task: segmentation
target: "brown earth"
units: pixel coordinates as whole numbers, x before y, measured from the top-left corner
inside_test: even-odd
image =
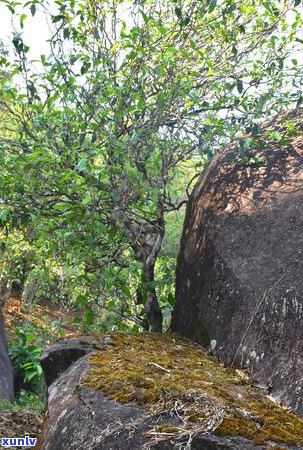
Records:
[[[62,333],[66,337],[76,336],[80,334],[79,327],[74,326],[72,323],[74,316],[73,311],[67,311],[51,303],[38,304],[34,304],[30,306],[22,305],[20,298],[12,297],[6,301],[4,309],[5,328],[8,340],[14,336],[14,331],[16,327],[21,325],[25,322],[30,321],[40,328],[48,331],[53,334],[54,340],[60,338]],[[52,325],[52,321],[60,321],[62,325],[60,325],[60,333],[55,331]]]

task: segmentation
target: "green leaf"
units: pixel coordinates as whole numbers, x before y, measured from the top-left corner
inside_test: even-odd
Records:
[[[234,44],[232,47],[232,52],[234,56],[237,56],[238,52],[237,48]]]
[[[98,140],[97,139],[98,135],[96,131],[94,131],[92,135],[91,142],[94,143]]]
[[[172,306],[174,307],[175,305],[175,298],[174,296],[170,291],[167,297],[167,303]]]
[[[187,26],[190,22],[190,16],[186,16],[185,18],[180,21],[180,26],[183,27]]]
[[[98,27],[94,27],[93,32],[94,37],[96,40],[100,40],[100,35]]]
[[[12,42],[15,43],[19,42],[21,39],[22,33],[18,32],[15,32],[13,35]]]
[[[52,16],[52,19],[51,19],[53,23],[56,23],[65,19],[65,16],[63,15],[55,15],[57,16]]]
[[[36,4],[34,3],[33,2],[30,8],[31,14],[33,16],[35,16],[36,12]]]
[[[152,290],[156,289],[157,285],[157,281],[155,280],[147,283],[147,288],[151,290]]]
[[[34,379],[37,375],[37,373],[36,372],[32,372],[30,373],[25,375],[25,381],[29,382]]]
[[[69,28],[64,28],[63,31],[63,37],[64,39],[68,39],[70,35],[70,31]]]
[[[1,222],[5,222],[9,216],[10,211],[8,210],[10,209],[2,209],[0,212],[0,220]]]
[[[25,14],[21,14],[20,19],[20,26],[22,30],[24,27],[24,23],[27,17],[27,15]]]
[[[241,80],[238,80],[237,83],[237,89],[240,95],[243,91],[243,84]]]
[[[262,129],[258,124],[254,124],[251,129],[252,136],[254,136],[255,137],[260,135],[261,133],[262,135]]]
[[[283,139],[283,135],[279,132],[278,131],[274,131],[271,135],[277,142],[279,142]]]
[[[179,20],[182,16],[182,9],[179,7],[175,7],[175,11],[176,15],[178,18]]]
[[[261,95],[257,103],[257,110],[258,108],[259,112],[262,112],[264,106],[267,100],[267,97],[265,95]]]
[[[77,165],[77,170],[80,171],[84,170],[87,166],[87,164],[88,162],[86,157],[80,159]]]
[[[95,317],[93,310],[89,308],[88,307],[85,311],[85,323],[88,327],[89,326],[93,325],[94,321],[94,315]]]
[[[141,14],[146,25],[147,23],[148,25],[149,20],[148,16],[145,14],[143,10],[140,10],[140,14]]]
[[[209,7],[209,11],[210,13],[216,8],[217,4],[217,0],[210,0]]]
[[[136,145],[138,142],[142,134],[143,130],[138,130],[134,132],[131,138],[131,141],[130,141],[132,145]]]
[[[230,14],[235,11],[237,10],[237,9],[236,5],[233,4],[231,5],[227,8],[225,12],[226,14]]]

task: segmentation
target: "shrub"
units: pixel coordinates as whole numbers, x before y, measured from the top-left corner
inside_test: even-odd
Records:
[[[33,322],[24,322],[23,324],[15,329],[15,336],[9,343],[9,354],[13,365],[15,376],[15,388],[17,392],[24,388],[29,391],[36,392],[40,390],[43,384],[43,372],[40,363],[40,357],[48,337],[48,332],[38,327]]]

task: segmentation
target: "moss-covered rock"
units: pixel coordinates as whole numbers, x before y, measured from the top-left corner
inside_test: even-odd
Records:
[[[49,408],[39,448],[47,450],[70,450],[84,448],[91,450],[122,449],[177,449],[180,444],[192,449],[227,450],[270,449],[274,450],[303,448],[303,420],[267,398],[260,388],[255,387],[244,373],[226,368],[210,355],[208,351],[174,334],[155,335],[143,334],[131,335],[114,333],[100,339],[101,350],[85,356],[78,361],[51,385],[49,392]]]
[[[156,430],[172,435],[183,433],[187,430],[190,434],[192,429],[203,431],[216,430],[218,434],[246,436],[259,444],[274,441],[303,446],[303,420],[265,397],[263,393],[251,385],[250,381],[239,372],[222,366],[203,349],[175,335],[153,335],[141,334],[135,335],[117,334],[111,336],[111,343],[101,352],[96,353],[89,359],[94,367],[83,379],[83,383],[93,388],[101,390],[120,402],[134,402],[182,416],[183,424],[181,428],[161,424]],[[179,403],[178,410],[175,403]]]

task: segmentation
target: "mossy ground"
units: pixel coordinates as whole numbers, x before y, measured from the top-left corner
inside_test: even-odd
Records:
[[[252,385],[250,381],[237,371],[224,367],[213,358],[203,349],[182,338],[172,334],[157,335],[144,333],[133,335],[112,333],[108,339],[110,343],[101,351],[96,353],[89,359],[93,367],[83,379],[82,383],[106,393],[112,398],[120,402],[136,402],[150,409],[165,412],[169,411],[180,420],[181,427],[162,424],[154,431],[171,436],[181,431],[214,431],[218,434],[248,437],[261,446],[271,442],[279,444],[303,445],[303,420],[264,396],[261,391]]]

